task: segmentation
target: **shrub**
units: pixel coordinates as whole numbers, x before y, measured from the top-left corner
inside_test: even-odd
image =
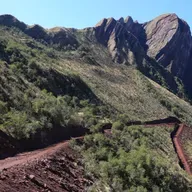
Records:
[[[123,130],[124,126],[122,122],[118,121],[117,121],[113,123],[112,128],[114,130]]]
[[[174,163],[167,159],[167,149],[160,147],[167,145],[167,148],[169,148],[170,133],[168,131],[166,137],[165,135],[166,131],[161,126],[161,129],[146,128],[139,126],[124,127],[121,131],[118,131],[121,124],[120,122],[114,122],[117,134],[112,134],[112,138],[105,137],[104,135],[96,133],[96,134],[85,136],[83,151],[86,169],[89,175],[94,175],[96,179],[94,187],[97,190],[105,191],[107,189],[111,191],[164,191],[168,192],[175,191],[190,191],[191,189],[189,182],[184,179],[184,176],[177,174],[173,168]],[[156,144],[153,142],[157,140]]]

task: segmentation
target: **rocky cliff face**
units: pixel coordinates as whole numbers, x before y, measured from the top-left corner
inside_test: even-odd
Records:
[[[187,23],[174,14],[165,14],[160,16],[149,22],[142,24],[133,21],[132,17],[122,18],[116,20],[112,18],[108,19],[104,19],[96,25],[95,30],[97,39],[106,46],[107,46],[112,57],[115,62],[120,63],[135,63],[140,64],[143,58],[149,57],[154,59],[167,70],[175,76],[181,78],[186,86],[190,87],[192,81],[190,77],[192,72],[192,40],[190,28]]]
[[[144,50],[139,41],[128,29],[131,26],[133,26],[132,19],[128,17],[126,21],[122,18],[118,20],[113,19],[115,18],[110,18],[108,19],[104,19],[97,24],[95,28],[95,32],[97,40],[105,46],[109,48],[108,49],[111,55],[114,62],[119,63],[128,63],[132,64],[136,62],[139,63],[141,62],[141,59],[144,54]]]
[[[191,55],[190,55],[192,47],[192,41],[190,29],[186,22],[180,19],[174,14],[167,14],[158,17],[155,19],[147,23],[144,27],[146,34],[146,43],[148,47],[147,54],[151,57],[156,59],[156,61],[162,65],[175,75],[183,78],[185,74],[185,69],[189,64]]]
[[[126,19],[120,18],[118,21],[112,18],[104,19],[96,25],[96,35],[98,40],[108,47],[113,59],[117,62],[121,63],[125,60],[121,59],[114,59],[114,58],[123,57],[126,61],[126,56],[122,57],[119,56],[123,51],[125,55],[131,51],[135,53],[138,51],[143,54],[143,49],[148,56],[153,58],[167,69],[176,76],[183,77],[185,73],[185,70],[190,61],[191,56],[192,44],[192,39],[190,29],[187,23],[179,18],[174,14],[167,14],[160,16],[151,21],[144,24],[139,24],[138,22],[134,22],[131,17],[124,18]]]
[[[107,48],[114,62],[141,66],[146,61],[150,65],[150,58],[154,59],[158,63],[166,70],[170,72],[173,76],[177,76],[182,79],[185,85],[192,90],[191,82],[192,64],[191,65],[192,57],[192,39],[190,29],[187,23],[174,14],[164,14],[151,21],[141,24],[129,17],[116,20],[113,18],[103,19],[94,27],[89,29],[94,32],[97,41]],[[16,27],[23,31],[26,34],[39,41],[57,48],[66,50],[77,49],[82,42],[77,34],[79,31],[74,29],[70,29],[58,27],[50,29],[45,29],[38,25],[29,26],[21,22],[11,15],[2,15],[0,18],[0,24],[9,27]],[[89,34],[84,33],[85,39],[89,39]],[[96,43],[90,40],[92,44]]]

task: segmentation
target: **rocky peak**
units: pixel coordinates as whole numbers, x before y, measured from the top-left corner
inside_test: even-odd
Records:
[[[128,28],[133,25],[134,21],[133,21],[132,17],[129,16],[125,18],[124,22],[127,28]]]
[[[95,30],[96,37],[100,43],[107,47],[111,55],[114,62],[121,63],[136,63],[137,65],[141,63],[143,58],[149,57],[155,59],[158,63],[175,76],[176,76],[183,80],[185,86],[191,89],[191,95],[192,93],[191,79],[192,67],[192,40],[190,28],[188,24],[183,20],[179,18],[176,14],[164,14],[148,22],[141,24],[133,20],[130,16],[116,20],[114,18],[104,19],[96,25]]]
[[[95,26],[96,34],[96,36],[99,42],[105,45],[106,46],[107,46],[109,39],[117,23],[117,22],[114,18],[110,18],[106,19],[106,18],[102,20]]]
[[[122,17],[118,20],[113,19],[115,18],[107,18],[109,19],[104,19],[98,23],[95,27],[95,32],[97,40],[105,46],[109,48],[108,49],[111,55],[114,62],[121,63],[128,63],[132,64],[136,61],[135,60],[139,61],[140,57],[139,55],[143,54],[143,49],[138,40],[137,37],[132,34],[130,30],[126,27],[127,23],[130,23],[130,20],[125,21]]]
[[[189,68],[190,62],[192,59],[192,39],[191,35],[190,28],[186,22],[178,17],[176,14],[165,14],[160,16],[149,22],[141,24],[133,20],[130,16],[116,20],[113,18],[104,19],[97,24],[95,28],[98,41],[107,46],[115,62],[124,63],[129,60],[130,50],[136,59],[135,53],[140,52],[143,56],[143,49],[145,54],[154,59],[168,70],[174,75],[179,77],[183,79]]]
[[[185,68],[186,68],[190,61],[190,55],[192,47],[192,41],[190,29],[187,23],[182,20],[175,14],[164,14],[147,23],[144,27],[146,35],[146,43],[148,47],[147,54],[169,70],[173,74],[182,78],[184,75]]]
[[[122,24],[124,24],[124,18],[122,17],[117,21],[120,22]]]

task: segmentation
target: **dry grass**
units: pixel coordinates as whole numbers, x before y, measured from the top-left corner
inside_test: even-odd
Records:
[[[184,120],[190,123],[192,115],[192,109],[191,105],[186,102],[173,94],[159,85],[153,81],[147,78],[143,75],[136,69],[132,66],[118,65],[109,63],[108,65],[104,64],[100,64],[99,66],[89,64],[81,61],[77,61],[73,60],[64,59],[55,65],[58,71],[65,73],[74,73],[79,75],[89,86],[98,98],[102,100],[105,103],[111,106],[121,113],[125,113],[129,115],[130,119],[137,120],[149,120],[163,118],[175,114],[171,110],[161,104],[160,99],[162,98],[170,102],[172,106],[178,105],[185,117]]]
[[[64,60],[57,65],[57,69],[61,72],[71,72],[79,75],[89,86],[99,99],[103,101],[113,107],[119,112],[128,114],[132,119],[137,120],[147,120],[166,117],[169,115],[173,114],[165,108],[156,97],[152,92],[149,92],[146,86],[146,81],[149,82],[146,78],[139,73],[135,68],[131,67],[115,65],[111,65],[93,66],[89,64],[74,61]]]

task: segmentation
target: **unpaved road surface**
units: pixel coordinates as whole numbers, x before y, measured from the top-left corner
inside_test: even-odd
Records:
[[[81,192],[85,191],[86,187],[90,185],[91,181],[86,179],[84,175],[84,169],[80,159],[82,159],[80,155],[72,149],[70,148],[68,140],[47,148],[30,152],[18,154],[17,156],[4,159],[0,161],[0,192],[55,192],[72,191]]]
[[[21,153],[13,157],[7,158],[3,160],[0,160],[0,192],[59,192],[63,191],[80,192],[86,191],[87,187],[91,185],[92,183],[91,179],[87,179],[84,174],[84,168],[81,161],[82,157],[77,152],[70,148],[69,141],[64,141],[57,144],[50,146],[46,148],[24,153]],[[175,134],[173,140],[173,144],[175,145],[178,156],[181,160],[185,167],[189,165],[189,159],[184,150],[183,149],[183,137],[192,129],[181,124],[179,129]],[[164,126],[173,127],[174,124],[166,124],[162,124],[152,125],[146,125],[146,127]],[[111,136],[111,129],[107,129],[103,131],[106,135]],[[82,141],[83,137],[79,137],[75,139],[81,139]]]
[[[19,165],[23,164],[28,163],[37,159],[44,158],[42,157],[48,156],[52,154],[56,151],[60,149],[60,148],[64,148],[68,146],[68,141],[64,141],[64,142],[59,143],[43,149],[37,150],[30,152],[22,153],[17,155],[13,157],[5,158],[7,159],[0,160],[0,171],[4,170],[2,169],[7,169],[13,166]]]

